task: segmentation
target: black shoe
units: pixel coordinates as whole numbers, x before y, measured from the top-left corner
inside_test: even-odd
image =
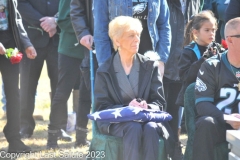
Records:
[[[76,127],[76,138],[75,147],[74,145],[75,149],[77,147],[88,146],[88,147],[90,146],[90,142],[86,140],[88,130],[80,127]]]
[[[48,130],[48,134],[47,147],[45,147],[49,150],[50,149],[58,149],[59,147],[57,142],[58,140],[58,136],[59,138],[62,133],[61,130]]]
[[[61,129],[61,133],[58,138],[58,140],[66,141],[67,142],[71,142],[72,141],[72,137],[66,133],[63,129]]]
[[[15,140],[11,142],[9,142],[8,153],[29,153],[31,150],[31,148],[27,146],[20,140]]]

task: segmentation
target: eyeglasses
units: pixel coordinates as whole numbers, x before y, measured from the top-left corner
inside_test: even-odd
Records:
[[[240,38],[240,35],[233,35],[229,36],[225,36],[228,37],[233,37]]]

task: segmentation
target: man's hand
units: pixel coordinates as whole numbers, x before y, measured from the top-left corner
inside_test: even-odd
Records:
[[[92,50],[93,38],[93,36],[91,35],[87,35],[83,37],[82,37],[80,41],[80,44],[84,46],[90,50]]]
[[[2,43],[0,41],[0,55],[4,55],[6,52],[6,50]]]
[[[44,17],[39,20],[41,21],[40,25],[44,31],[48,32],[50,37],[54,36],[54,35],[57,31],[57,24],[55,22],[55,18],[53,17]]]
[[[239,130],[240,128],[240,122],[236,121],[226,121],[226,123],[230,124],[235,130]],[[240,114],[230,114],[233,116],[240,119]]]
[[[35,58],[37,55],[35,48],[32,46],[28,46],[30,47],[26,48],[25,52],[26,52],[27,57],[30,59],[35,59]]]
[[[129,107],[130,106],[141,108],[146,109],[148,108],[147,103],[145,100],[143,100],[140,102],[139,102],[135,99],[134,99],[129,103]]]
[[[164,73],[164,69],[165,67],[163,62],[161,61],[159,61],[158,69],[161,75],[162,80],[163,79]]]

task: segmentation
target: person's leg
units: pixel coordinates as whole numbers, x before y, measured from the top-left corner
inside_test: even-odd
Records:
[[[58,65],[59,68],[58,73],[58,82],[56,92],[53,98],[52,104],[51,106],[50,121],[48,131],[49,131],[48,136],[48,142],[47,147],[50,148],[54,148],[58,147],[57,145],[57,141],[59,134],[60,129],[62,129],[62,123],[63,121],[67,121],[67,101],[69,97],[73,87],[77,80],[79,72],[79,66],[81,62],[81,60],[79,59],[73,58],[60,54],[59,55],[58,60],[59,58]]]
[[[179,117],[178,124],[178,139],[179,139],[181,132],[181,124],[183,115],[184,107],[180,106],[179,109],[178,113]]]
[[[214,158],[214,148],[217,143],[220,143],[226,141],[226,131],[225,124],[219,123],[215,118],[211,117],[200,117],[196,122],[196,129],[194,137],[193,148],[193,154],[194,160],[213,160]]]
[[[156,123],[154,122],[147,122],[143,127],[143,142],[142,146],[143,150],[143,160],[156,160],[158,159],[159,141],[160,136],[162,136],[162,133],[160,129]]]
[[[58,81],[58,46],[54,46],[53,41],[52,39],[46,48],[47,53],[46,60],[48,75],[50,80],[51,94],[51,100],[52,100],[55,94],[56,88]]]
[[[19,82],[19,64],[11,64],[11,62],[3,56],[0,56],[0,70],[1,72],[4,85],[4,90],[6,97],[6,106],[7,122],[5,126],[3,131],[6,138],[9,144],[8,151],[9,152],[17,152],[30,151],[31,149],[25,145],[24,144],[20,139],[19,128],[20,130],[20,119],[19,110],[20,112],[19,103],[19,90],[18,86]]]
[[[178,116],[179,106],[175,104],[176,101],[182,85],[180,82],[181,81],[174,81],[164,77],[163,80],[164,89],[165,97],[167,104],[166,112],[167,112],[172,115],[172,119],[173,120],[169,121],[170,128],[171,126],[173,133],[175,141],[176,140],[173,159],[174,160],[182,159],[183,153],[182,155],[182,150],[179,139],[178,134],[178,123],[179,119]]]
[[[170,125],[172,129],[176,140],[179,141],[178,136],[178,120],[179,120],[178,116],[179,106],[175,104],[177,97],[182,85],[179,81],[174,81],[169,79],[165,77],[164,76],[163,81],[165,97],[167,104],[166,112],[167,112],[172,115],[173,118],[170,122],[169,120],[169,125]]]
[[[142,124],[141,124],[137,122],[121,122],[123,123],[111,124],[110,129],[110,134],[114,136],[121,137],[123,138],[123,160],[139,160],[141,156],[141,150],[142,142],[141,144],[142,136]]]
[[[80,75],[80,79],[79,96],[79,104],[77,113],[77,117],[76,134],[76,140],[75,147],[83,145],[88,145],[89,141],[88,143],[86,139],[87,135],[87,129],[88,119],[87,114],[91,113],[90,112],[91,106],[91,93],[89,88],[88,90],[84,81],[84,78],[81,73]]]
[[[20,109],[21,117],[20,115],[21,126],[20,133],[22,138],[30,138],[33,133],[35,126],[35,122],[33,116],[33,114],[35,106],[35,98],[37,86],[38,82],[44,62],[44,60],[46,56],[46,52],[45,48],[36,48],[38,55],[34,60],[28,59],[25,54],[20,65]]]
[[[79,104],[79,94],[80,80],[80,74],[78,78],[78,79],[75,84],[72,92],[73,102],[73,112],[77,113],[78,108]]]

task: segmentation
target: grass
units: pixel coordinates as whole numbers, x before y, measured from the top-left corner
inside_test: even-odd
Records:
[[[60,149],[55,151],[51,150],[50,151],[46,150],[47,136],[47,129],[49,121],[50,105],[50,97],[49,99],[50,86],[49,79],[47,73],[46,66],[44,65],[38,84],[34,115],[43,115],[43,121],[37,120],[35,129],[32,137],[28,139],[23,139],[24,143],[32,148],[32,153],[27,155],[23,155],[17,159],[21,160],[30,159],[34,160],[39,159],[55,160],[60,159],[76,159],[85,160],[85,156],[88,150],[88,147],[83,147],[75,149],[74,147],[75,137],[75,132],[69,134],[73,137],[73,142],[64,142],[58,141]],[[0,132],[0,151],[7,151],[8,144],[2,131]],[[6,118],[1,118],[3,116],[3,112],[1,108],[2,104],[0,103],[0,130],[4,130],[3,129],[6,123]],[[88,127],[90,131],[87,138],[90,140],[92,139],[91,128],[91,121],[89,121]],[[70,96],[68,103],[69,111],[72,111],[72,96]],[[182,134],[180,138],[183,144],[187,144],[186,143],[187,136]],[[1,98],[1,88],[2,83],[0,80],[0,100]],[[0,157],[0,159],[5,159],[3,158]]]

